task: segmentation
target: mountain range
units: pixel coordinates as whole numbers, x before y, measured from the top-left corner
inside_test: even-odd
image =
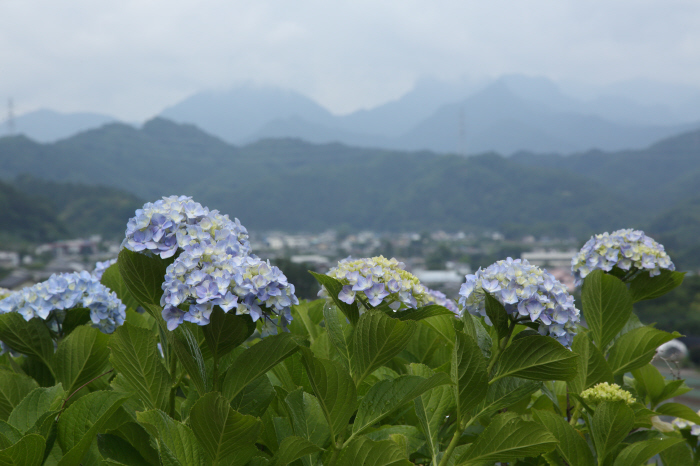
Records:
[[[681,89],[675,94],[661,86],[659,91],[668,101],[668,105],[644,99],[644,90],[651,96],[650,84],[604,89],[601,94],[591,98],[573,98],[548,78],[511,75],[490,81],[474,82],[465,80],[449,83],[426,79],[418,82],[415,88],[397,100],[346,115],[336,115],[304,95],[285,89],[247,85],[224,91],[209,91],[195,94],[163,110],[159,116],[178,122],[193,124],[229,143],[240,145],[270,138],[296,138],[315,143],[339,142],[348,145],[396,150],[427,150],[443,153],[474,154],[492,150],[506,155],[523,150],[537,152],[573,153],[596,149],[609,151],[645,147],[659,139],[700,127],[700,107],[689,105],[700,100],[700,90]],[[110,116],[94,114],[60,114],[48,111],[37,111],[18,117],[16,121],[17,130],[37,141],[48,142],[71,136],[82,130],[95,128],[113,120]]]

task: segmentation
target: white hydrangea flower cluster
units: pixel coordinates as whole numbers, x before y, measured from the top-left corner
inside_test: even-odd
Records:
[[[109,267],[117,263],[117,258],[116,258],[100,262],[96,262],[94,270],[93,269],[92,274],[97,280],[101,280],[104,273]]]
[[[444,307],[451,311],[457,315],[459,314],[459,310],[454,300],[450,299],[443,293],[437,290],[426,288],[427,298],[431,304],[436,304]]]
[[[127,222],[126,237],[121,245],[132,251],[151,253],[162,258],[170,258],[179,250],[202,241],[213,239],[225,231],[227,236],[235,236],[238,243],[237,247],[239,255],[246,255],[250,253],[247,230],[241,225],[238,219],[231,221],[227,215],[222,215],[216,210],[211,211],[187,196],[169,196],[152,203],[146,203],[142,208],[137,210],[134,217]]]
[[[679,429],[683,429],[690,428],[691,435],[698,436],[700,435],[700,425],[698,425],[694,422],[679,418],[677,418],[672,421],[672,425]],[[700,415],[700,411],[696,414]]]
[[[185,320],[202,325],[208,325],[213,306],[218,305],[225,313],[234,308],[237,314],[249,314],[255,321],[271,312],[279,316],[280,325],[284,327],[292,320],[290,305],[298,304],[293,285],[289,283],[280,269],[252,255],[236,255],[236,236],[229,236],[216,241],[206,240],[186,248],[174,262],[168,266],[162,287],[164,292],[160,302],[164,308],[162,314],[167,323],[168,329],[173,330]]]
[[[626,404],[631,406],[636,400],[631,393],[623,389],[618,384],[610,384],[607,382],[602,382],[582,392],[580,396],[586,403],[592,406],[597,405],[603,402],[609,402],[624,401]]]
[[[503,305],[507,313],[515,318],[527,318],[534,323],[539,323],[539,334],[552,336],[563,345],[569,347],[576,333],[576,325],[580,319],[580,312],[574,305],[574,300],[565,287],[548,272],[530,264],[524,259],[509,259],[498,261],[485,269],[480,269],[474,274],[466,275],[466,282],[461,286],[459,304],[471,314],[483,316],[489,325],[492,324],[485,311],[485,292],[489,293]]]
[[[617,267],[625,271],[637,270],[642,271],[648,271],[652,277],[660,274],[661,269],[675,270],[675,266],[665,251],[663,246],[644,234],[643,230],[621,229],[610,234],[607,232],[591,237],[572,260],[572,271],[576,279],[577,286],[581,284],[586,276],[594,270],[598,269],[608,272]]]
[[[53,274],[48,280],[23,289],[13,293],[0,301],[0,313],[18,312],[28,321],[36,317],[46,321],[51,328],[56,331],[65,318],[66,311],[76,307],[89,308],[92,325],[104,333],[111,333],[124,322],[126,307],[112,291],[107,288],[88,272],[83,271],[78,273]]]
[[[401,307],[410,308],[416,308],[433,302],[434,298],[427,294],[427,290],[414,275],[404,270],[405,265],[394,258],[388,260],[382,256],[353,260],[348,257],[340,262],[326,274],[342,282],[343,287],[337,298],[348,304],[365,301],[375,307],[386,301],[394,310]],[[328,292],[323,286],[318,296],[329,298]]]

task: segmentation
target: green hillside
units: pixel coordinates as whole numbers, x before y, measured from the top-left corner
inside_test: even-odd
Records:
[[[1,244],[7,242],[38,242],[49,241],[64,237],[68,233],[63,223],[59,220],[54,212],[50,203],[45,199],[32,196],[23,193],[7,183],[0,182],[0,216],[2,220],[0,224],[0,249],[4,249]]]

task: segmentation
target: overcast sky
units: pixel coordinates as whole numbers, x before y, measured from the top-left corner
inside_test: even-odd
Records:
[[[700,83],[700,0],[496,0],[484,1],[338,0],[248,1],[214,0],[0,0],[0,99],[13,98],[19,114],[42,106],[64,111],[97,111],[132,121],[143,120],[192,93],[206,89],[224,89],[243,82],[275,85],[294,89],[309,96],[338,114],[392,100],[409,90],[417,79],[428,76],[443,79],[494,77],[506,73],[521,73],[601,85],[637,77],[684,84]]]

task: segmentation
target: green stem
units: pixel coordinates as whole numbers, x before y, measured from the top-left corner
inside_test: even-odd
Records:
[[[496,349],[495,353],[491,359],[487,368],[487,372],[490,378],[491,377],[493,368],[494,368],[496,363],[503,351],[507,346],[517,323],[516,319],[511,319],[507,335],[499,343]]]
[[[175,398],[178,386],[178,383],[176,379],[177,363],[177,358],[172,347],[171,346],[169,354],[170,358],[169,364],[170,368],[171,379],[174,383],[171,389],[169,398],[168,411],[169,415],[174,418],[175,410]]]
[[[580,411],[580,406],[577,404],[569,421],[570,425],[574,427],[577,425],[578,420],[581,410]]]
[[[457,428],[438,466],[446,466],[448,463],[451,456],[459,441],[464,430],[457,426]]]

